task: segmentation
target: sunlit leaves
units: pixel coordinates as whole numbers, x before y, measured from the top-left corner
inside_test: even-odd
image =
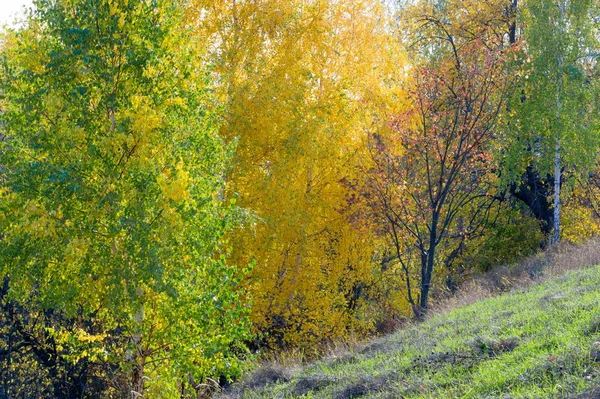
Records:
[[[350,191],[345,183],[356,177],[366,130],[383,121],[390,110],[402,106],[391,98],[397,93],[404,60],[392,35],[391,21],[377,1],[306,2],[302,1],[257,1],[251,2],[198,0],[190,10],[190,17],[203,22],[197,24],[199,33],[214,40],[215,76],[219,83],[217,92],[225,100],[227,116],[221,131],[226,138],[238,137],[238,148],[227,194],[255,213],[256,219],[231,236],[234,257],[242,264],[256,258],[256,266],[245,282],[253,298],[253,319],[256,332],[265,333],[263,343],[276,346],[298,345],[314,349],[317,341],[347,336],[350,331],[365,331],[374,318],[361,313],[360,305],[351,301],[355,286],[371,280],[374,265],[371,261],[372,240],[365,227],[352,221],[359,204],[348,202]]]
[[[161,394],[209,376],[231,376],[239,372],[239,363],[230,350],[247,334],[246,312],[238,292],[240,275],[225,257],[223,234],[232,227],[237,209],[220,199],[231,150],[217,135],[217,116],[210,113],[213,101],[203,46],[182,23],[182,7],[177,1],[64,1],[41,1],[23,31],[8,32],[2,57],[3,129],[9,139],[2,143],[0,165],[4,164],[0,251],[2,274],[10,277],[12,298],[19,300],[32,297],[43,307],[73,315],[92,315],[107,329],[135,338],[111,358],[126,371],[140,373],[140,365],[149,364],[141,372],[151,395],[155,381],[160,381]],[[67,336],[57,326],[56,339],[81,341],[81,351],[72,355],[96,359],[89,336],[77,334]]]

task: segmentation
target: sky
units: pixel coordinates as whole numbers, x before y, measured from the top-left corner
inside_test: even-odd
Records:
[[[12,24],[14,20],[15,15],[22,13],[23,7],[32,5],[32,0],[0,0],[0,27],[6,23]],[[385,0],[386,4],[390,5],[395,3],[395,0]]]
[[[0,26],[6,23],[12,24],[16,15],[21,14],[24,6],[29,6],[32,4],[32,0],[0,0]]]

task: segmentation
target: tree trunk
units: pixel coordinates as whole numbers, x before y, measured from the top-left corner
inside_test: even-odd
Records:
[[[552,238],[551,245],[556,245],[560,240],[560,225],[561,203],[560,197],[561,181],[561,163],[560,146],[560,142],[557,138],[556,143],[555,151],[554,168],[554,205],[554,220],[553,233]]]
[[[560,129],[559,127],[561,122],[562,106],[561,96],[562,88],[562,80],[563,56],[559,51],[557,55],[558,77],[556,99],[556,124],[557,122],[556,136],[554,164],[554,227],[551,245],[557,245],[560,239],[560,215],[561,207],[560,198],[561,178]],[[558,24],[558,29],[561,37],[563,34],[563,24],[565,20],[565,3],[559,5],[560,15],[561,19]]]
[[[141,334],[144,317],[144,307],[141,303],[138,311],[134,316],[134,320],[137,325],[139,332],[132,335],[132,339],[135,350],[132,360],[134,362],[131,376],[132,386],[132,399],[138,399],[143,398],[144,386],[144,379],[145,357],[142,340],[142,336]],[[143,289],[137,286],[136,291],[137,295],[141,298],[144,294]]]
[[[517,42],[517,24],[518,0],[512,0],[512,1],[508,9],[510,22],[509,25],[509,44],[512,45]]]
[[[511,184],[509,191],[513,197],[523,202],[529,209],[535,218],[541,222],[541,230],[546,240],[540,244],[544,247],[553,240],[551,240],[552,229],[554,225],[554,218],[551,204],[550,197],[553,192],[553,185],[547,181],[552,180],[550,174],[546,179],[542,179],[539,173],[535,171],[534,166],[530,165],[526,168],[526,172],[521,177],[520,182]]]
[[[144,386],[144,368],[145,364],[144,360],[141,356],[136,359],[136,363],[132,371],[132,399],[138,399],[143,398]]]
[[[419,286],[420,291],[415,301],[411,303],[414,319],[418,321],[423,321],[425,317],[426,310],[423,308],[423,304],[427,305],[427,300],[428,290],[424,289],[425,280],[428,261],[428,251],[421,247],[420,261],[421,265],[421,271],[420,276],[421,278]]]
[[[429,301],[428,300],[430,292],[432,275],[434,265],[435,249],[435,244],[431,244],[427,256],[427,260],[425,266],[425,273],[422,279],[421,288],[421,293],[419,306],[422,314],[421,317],[422,319],[427,314]]]
[[[428,300],[430,292],[433,271],[435,258],[439,214],[434,212],[432,219],[432,225],[429,240],[429,245],[427,253],[422,258],[422,268],[421,289],[421,293],[419,302],[420,314],[416,317],[420,320],[424,319],[428,311]]]

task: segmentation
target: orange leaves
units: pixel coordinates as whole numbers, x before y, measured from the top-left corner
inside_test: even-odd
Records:
[[[490,203],[487,193],[490,180],[485,178],[491,167],[490,144],[497,118],[504,102],[505,75],[501,42],[495,34],[490,34],[491,25],[484,19],[471,30],[469,18],[463,18],[475,10],[466,8],[477,4],[469,2],[451,5],[457,8],[442,10],[432,8],[424,1],[408,7],[406,23],[413,23],[412,30],[407,36],[411,50],[414,78],[410,83],[408,92],[410,109],[396,114],[388,125],[390,130],[384,134],[372,134],[369,148],[374,167],[368,169],[364,196],[380,226],[380,231],[387,237],[399,269],[403,275],[402,280],[408,300],[413,306],[417,318],[427,310],[429,291],[434,281],[435,265],[452,263],[465,244],[467,237],[476,234],[485,222]]]

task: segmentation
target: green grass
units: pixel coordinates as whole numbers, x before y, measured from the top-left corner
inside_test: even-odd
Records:
[[[513,398],[571,398],[583,392],[589,392],[600,383],[600,366],[591,355],[593,343],[600,340],[600,266],[567,274],[528,289],[501,296],[458,309],[397,333],[371,342],[367,345],[339,357],[310,364],[290,377],[277,380],[278,370],[271,370],[275,377],[261,381],[260,373],[250,376],[230,393],[228,397],[243,398],[388,398]]]

